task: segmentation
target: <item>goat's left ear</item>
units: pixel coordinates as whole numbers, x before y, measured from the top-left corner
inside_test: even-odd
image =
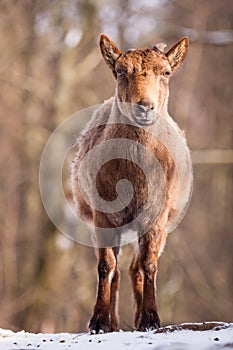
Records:
[[[112,71],[115,77],[117,76],[115,70],[115,63],[117,59],[121,54],[122,53],[118,47],[104,34],[103,33],[100,37],[100,46],[101,52],[106,63]]]
[[[189,43],[188,38],[186,37],[184,37],[175,44],[166,54],[167,57],[171,66],[172,72],[173,72],[178,69],[180,65],[183,61],[186,55],[188,49]]]

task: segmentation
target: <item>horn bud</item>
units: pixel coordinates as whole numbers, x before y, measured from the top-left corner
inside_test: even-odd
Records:
[[[153,50],[160,54],[163,53],[165,53],[165,50],[167,46],[165,43],[160,43],[156,44],[153,48]]]

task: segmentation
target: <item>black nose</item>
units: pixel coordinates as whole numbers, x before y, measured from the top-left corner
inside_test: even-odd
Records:
[[[149,112],[154,109],[154,103],[149,100],[140,100],[140,101],[136,103],[135,108],[137,111],[137,112],[141,113],[145,113]]]

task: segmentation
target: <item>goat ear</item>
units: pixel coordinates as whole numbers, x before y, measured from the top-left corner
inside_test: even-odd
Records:
[[[122,53],[118,47],[105,35],[103,33],[100,37],[100,46],[101,52],[106,63],[112,71],[116,79],[115,64],[115,63],[117,59],[121,54]]]
[[[166,54],[167,57],[171,66],[171,68],[173,72],[177,70],[184,59],[186,55],[188,48],[189,42],[187,37],[184,37],[175,44]]]

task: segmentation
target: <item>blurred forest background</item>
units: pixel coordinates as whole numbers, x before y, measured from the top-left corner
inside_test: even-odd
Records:
[[[103,32],[110,36],[122,49],[152,47],[156,42],[166,41],[169,47],[185,34],[189,37],[191,45],[188,55],[182,67],[171,80],[169,111],[174,118],[186,132],[194,163],[194,192],[188,212],[178,229],[169,236],[168,243],[160,262],[158,285],[158,305],[163,324],[214,320],[233,321],[233,292],[232,172],[232,125],[233,103],[232,93],[233,61],[233,0],[140,0],[136,1],[130,0],[68,0],[0,0],[0,233],[0,327],[38,332],[69,331],[85,331],[94,304],[96,283],[96,259],[92,249],[72,242],[63,236],[51,223],[42,205],[39,189],[39,167],[42,151],[50,135],[61,122],[80,109],[100,103],[114,93],[115,83],[111,73],[102,60],[98,46],[99,34]],[[120,303],[121,328],[127,330],[133,326],[133,310],[128,275],[131,247],[124,246],[120,262],[122,275],[121,280]]]

